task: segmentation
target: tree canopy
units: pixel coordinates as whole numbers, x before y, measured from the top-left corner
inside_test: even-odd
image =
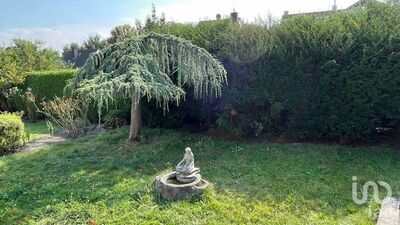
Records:
[[[96,35],[90,35],[87,40],[83,42],[83,44],[84,48],[88,49],[99,50],[105,48],[108,44],[106,40],[102,38],[99,34],[94,34]]]
[[[112,36],[108,38],[107,41],[109,44],[113,44],[117,42],[123,41],[133,37],[137,34],[136,28],[128,24],[124,24],[124,25],[117,26],[112,29],[110,33],[111,35]]]
[[[12,111],[13,107],[9,99],[9,95],[18,89],[14,88],[24,82],[27,73],[32,71],[49,70],[61,68],[65,68],[66,66],[57,52],[49,48],[44,48],[40,42],[33,42],[26,40],[18,39],[14,39],[12,46],[4,48],[0,47],[0,111]]]
[[[65,66],[62,60],[57,52],[51,49],[47,48],[42,48],[40,43],[36,43],[26,40],[18,39],[14,39],[12,47],[2,48],[0,46],[0,88],[9,88],[10,85],[15,85],[20,84],[24,80],[26,72],[61,68]]]
[[[103,106],[107,106],[109,101],[113,101],[115,96],[130,97],[135,104],[139,103],[140,98],[155,99],[158,105],[162,106],[164,110],[168,110],[168,102],[174,102],[179,103],[185,95],[183,86],[188,85],[193,87],[195,98],[203,98],[207,96],[220,96],[222,86],[226,81],[226,72],[222,64],[204,49],[192,44],[188,41],[171,35],[162,35],[151,33],[111,45],[105,49],[92,54],[87,61],[85,65],[72,81],[71,86],[78,95],[86,99],[91,99],[97,103],[99,115]]]

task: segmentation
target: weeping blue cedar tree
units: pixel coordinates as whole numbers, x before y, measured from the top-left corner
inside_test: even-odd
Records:
[[[220,62],[204,49],[197,46],[183,39],[170,35],[162,35],[154,33],[145,34],[128,40],[114,44],[101,51],[92,54],[82,69],[74,78],[69,85],[70,89],[81,98],[94,102],[98,107],[98,113],[100,118],[102,109],[119,97],[131,98],[131,123],[129,141],[140,142],[141,113],[140,100],[145,97],[149,101],[154,98],[158,106],[162,107],[164,111],[168,111],[168,103],[174,102],[178,105],[180,101],[184,100],[185,95],[184,86],[189,86],[193,87],[195,98],[220,97],[222,86],[227,83],[226,71]]]

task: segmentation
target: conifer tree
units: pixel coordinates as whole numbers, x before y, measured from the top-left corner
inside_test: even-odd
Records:
[[[169,101],[177,104],[184,99],[185,94],[184,87],[192,86],[195,98],[220,97],[222,87],[227,81],[225,68],[215,58],[204,49],[192,44],[188,41],[171,35],[161,35],[154,33],[149,33],[110,46],[91,55],[82,69],[71,82],[71,87],[80,97],[94,101],[98,107],[99,119],[103,107],[107,107],[109,103],[119,97],[126,97],[131,99],[131,122],[129,140],[135,142],[140,142],[141,112],[141,102],[143,98],[148,100],[155,99],[157,104],[167,111]]]

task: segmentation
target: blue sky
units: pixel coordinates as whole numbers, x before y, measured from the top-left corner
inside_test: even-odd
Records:
[[[59,0],[0,0],[1,4],[0,11],[1,18],[0,23],[0,30],[18,27],[54,27],[63,24],[77,24],[81,23],[92,24],[113,25],[120,22],[121,18],[128,17],[132,17],[135,15],[140,15],[143,10],[150,8],[153,1],[149,0],[142,0],[140,1],[130,0]],[[158,1],[160,4],[169,1]]]
[[[235,8],[241,18],[250,21],[257,17],[266,17],[269,13],[276,17],[280,17],[285,9],[293,13],[311,11],[326,10],[332,7],[334,0],[306,0],[302,1],[296,0],[0,0],[0,45],[10,45],[12,38],[22,38],[32,40],[42,40],[46,46],[54,48],[60,51],[64,45],[73,42],[81,42],[91,34],[98,33],[104,37],[108,36],[111,28],[117,25],[126,24],[134,24],[135,18],[143,21],[150,12],[152,4],[156,6],[158,13],[165,12],[168,21],[185,22],[195,22],[208,18],[214,18],[217,13],[227,15]],[[336,0],[339,8],[347,7],[358,0]]]

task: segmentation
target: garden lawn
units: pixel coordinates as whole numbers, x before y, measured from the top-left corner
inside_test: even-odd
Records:
[[[29,135],[29,140],[34,140],[43,138],[50,137],[50,135],[48,127],[45,121],[38,121],[40,122],[32,123],[26,123],[25,125],[27,132]],[[58,128],[58,127],[54,125],[54,129],[53,133],[57,133],[59,129]]]
[[[82,138],[61,143],[37,150],[0,157],[0,224],[258,224],[374,224],[379,210],[379,205],[370,201],[364,205],[356,205],[351,198],[352,176],[357,176],[360,185],[369,180],[376,181],[387,181],[391,186],[395,195],[400,195],[400,152],[394,149],[379,147],[367,147],[349,148],[337,145],[293,144],[245,144],[213,140],[212,138],[160,129],[143,129],[144,142],[137,148],[132,149],[124,143],[129,133],[126,127],[111,132]],[[156,176],[171,170],[182,158],[186,146],[191,147],[195,155],[196,163],[201,169],[203,177],[213,183],[213,187],[200,197],[176,202],[169,202],[158,199],[153,195],[152,182]]]

